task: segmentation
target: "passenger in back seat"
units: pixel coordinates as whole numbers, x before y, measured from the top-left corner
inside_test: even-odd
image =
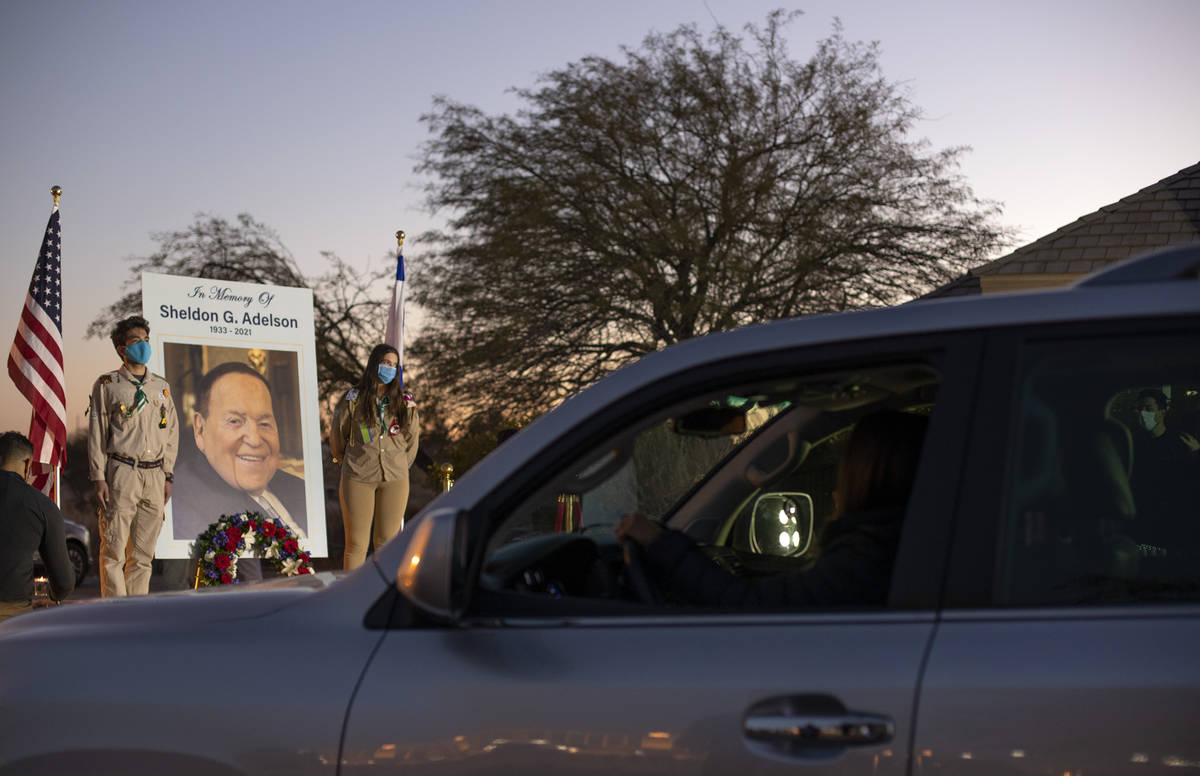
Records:
[[[1196,550],[1200,535],[1200,440],[1188,432],[1167,428],[1166,421],[1168,399],[1160,389],[1145,389],[1140,392],[1136,403],[1137,423],[1134,438],[1134,452],[1132,484],[1139,522],[1139,542],[1170,551]]]

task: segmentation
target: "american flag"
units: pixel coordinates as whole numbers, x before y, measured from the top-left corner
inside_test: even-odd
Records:
[[[392,298],[388,313],[384,342],[397,350],[399,361],[397,376],[399,383],[399,388],[403,390],[403,335],[404,313],[404,286],[405,276],[404,259],[402,251],[398,251],[397,258],[397,268],[395,282],[392,292]]]
[[[54,469],[64,460],[66,439],[66,408],[63,361],[60,216],[56,206],[50,217],[8,360],[8,370],[11,378],[33,407],[29,436],[34,446],[33,464],[34,486],[53,497],[55,486]]]

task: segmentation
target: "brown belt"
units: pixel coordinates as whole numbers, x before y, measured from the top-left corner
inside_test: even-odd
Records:
[[[160,459],[153,461],[140,461],[134,458],[110,452],[109,457],[121,463],[143,469],[149,469],[158,468],[162,466],[164,460]]]

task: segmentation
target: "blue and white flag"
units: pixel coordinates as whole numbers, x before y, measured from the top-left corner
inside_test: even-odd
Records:
[[[397,380],[399,380],[399,388],[403,390],[403,335],[404,313],[404,284],[405,278],[404,259],[402,251],[398,251],[396,274],[385,332],[384,342],[396,349],[399,356],[399,364],[397,372]]]

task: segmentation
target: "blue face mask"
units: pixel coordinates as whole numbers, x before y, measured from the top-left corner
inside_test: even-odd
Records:
[[[150,357],[151,351],[150,344],[145,341],[139,341],[125,347],[125,353],[129,360],[136,364],[142,365],[147,363]]]
[[[390,384],[395,378],[397,374],[397,368],[381,364],[377,366],[378,379],[385,384]]]

